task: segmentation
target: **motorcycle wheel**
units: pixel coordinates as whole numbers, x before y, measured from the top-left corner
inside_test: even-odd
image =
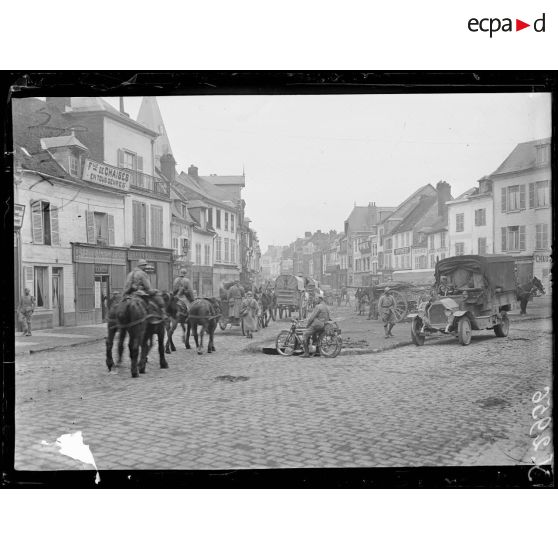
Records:
[[[296,348],[297,343],[296,336],[288,330],[282,330],[278,335],[276,339],[276,348],[279,355],[286,356],[292,356]]]
[[[327,358],[335,358],[340,352],[342,348],[342,340],[339,335],[335,334],[322,333],[319,339],[318,344],[321,355]]]

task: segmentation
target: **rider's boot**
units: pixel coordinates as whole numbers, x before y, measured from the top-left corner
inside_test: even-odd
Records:
[[[384,328],[385,338],[387,339],[389,336],[388,325],[386,324],[385,323]]]
[[[309,344],[308,340],[307,340],[303,342],[304,354],[301,356],[304,358],[308,358],[311,356],[309,352]]]

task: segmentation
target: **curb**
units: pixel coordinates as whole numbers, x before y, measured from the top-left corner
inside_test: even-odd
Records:
[[[106,335],[102,337],[75,342],[69,344],[61,345],[53,347],[48,347],[35,349],[31,349],[15,352],[15,356],[25,356],[42,352],[51,351],[64,348],[92,344],[102,340],[106,339]]]

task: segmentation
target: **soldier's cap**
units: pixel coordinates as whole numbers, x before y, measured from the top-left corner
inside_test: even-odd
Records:
[[[187,269],[185,268],[181,268],[179,272],[181,274],[185,274],[187,273]]]
[[[137,264],[137,266],[144,266],[148,265],[148,262],[144,259],[140,259]]]
[[[389,287],[385,287],[384,292],[386,292],[386,293],[390,291],[390,288]]]

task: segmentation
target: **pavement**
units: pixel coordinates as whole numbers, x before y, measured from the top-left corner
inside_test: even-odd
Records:
[[[385,339],[381,320],[368,320],[366,316],[359,316],[353,306],[335,306],[330,307],[332,319],[336,320],[342,331],[343,348],[339,356],[344,356],[379,352],[405,346],[412,344],[408,322],[401,322],[393,328],[393,338]],[[106,337],[106,323],[86,326],[62,327],[34,331],[31,337],[26,337],[16,332],[15,343],[15,356],[27,355],[59,348],[77,346],[96,342]],[[526,321],[552,317],[552,305],[551,296],[536,297],[528,306],[528,313],[524,316],[519,316],[519,309],[509,313],[511,322]],[[265,348],[274,349],[276,334],[270,336],[265,328],[253,343],[247,345],[245,349],[249,352],[260,351]],[[289,327],[288,319],[276,322],[284,329]]]
[[[20,471],[80,470],[93,468],[58,452],[55,442],[61,435],[81,432],[101,472],[101,488],[104,470],[183,469],[219,470],[228,469],[311,467],[393,467],[487,465],[511,465],[537,458],[537,463],[547,459],[553,444],[535,449],[529,431],[533,427],[534,393],[552,385],[552,325],[550,319],[516,323],[507,338],[498,338],[491,332],[475,332],[469,347],[444,338],[421,347],[407,346],[395,350],[330,359],[304,359],[245,352],[250,341],[242,337],[238,327],[217,332],[215,337],[216,353],[200,355],[177,342],[177,351],[168,356],[169,368],[160,370],[152,352],[145,375],[132,379],[127,354],[123,366],[110,373],[106,370],[104,344],[101,340],[77,348],[67,347],[16,358],[15,423],[15,467]],[[284,324],[276,322],[254,335],[257,340],[275,337]],[[546,407],[536,412],[552,413]]]

